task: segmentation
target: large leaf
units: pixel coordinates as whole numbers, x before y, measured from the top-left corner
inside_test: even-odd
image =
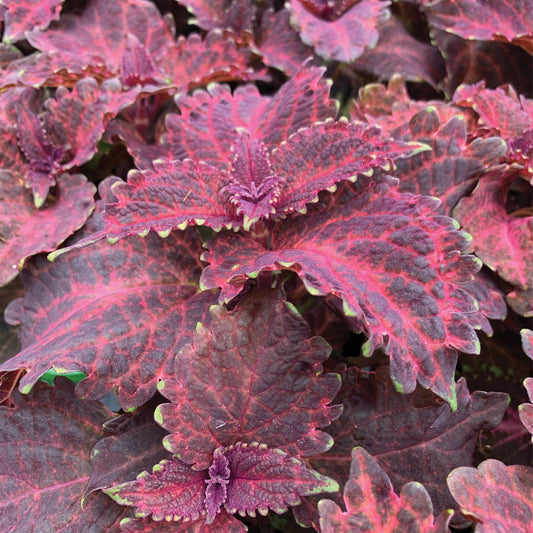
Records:
[[[328,60],[351,62],[362,54],[366,48],[370,48],[377,44],[378,38],[377,25],[389,16],[388,7],[389,1],[369,0],[354,0],[348,1],[338,0],[334,2],[292,0],[286,4],[291,13],[291,22],[298,31],[303,42],[314,48],[316,53]]]
[[[316,454],[326,450],[333,444],[329,435],[316,428],[326,426],[340,414],[338,406],[328,406],[340,386],[338,374],[323,374],[321,364],[329,356],[330,348],[321,337],[309,337],[309,328],[298,313],[274,291],[259,291],[246,296],[232,313],[221,306],[211,308],[211,322],[207,327],[198,325],[192,344],[185,345],[175,360],[175,379],[165,379],[160,386],[161,393],[173,403],[163,404],[156,409],[156,421],[171,433],[164,441],[165,446],[187,463],[195,463],[195,468],[207,468],[211,460],[211,453],[217,446],[228,446],[238,441],[248,442],[257,441],[270,447],[280,448],[295,456]]]
[[[138,518],[124,518],[120,523],[120,531],[128,533],[142,532],[143,533],[218,533],[222,532],[227,533],[244,533],[249,530],[246,526],[232,515],[225,513],[219,513],[212,523],[207,524],[204,518],[199,518],[198,520],[186,522],[181,521],[177,522],[170,522],[154,521],[150,517]]]
[[[210,293],[197,294],[196,280],[202,268],[198,258],[200,242],[194,231],[174,233],[166,241],[154,234],[144,240],[135,236],[113,247],[104,242],[59,258],[54,264],[39,256],[22,275],[26,290],[24,298],[11,303],[7,315],[11,323],[20,322],[23,349],[17,356],[1,365],[0,370],[13,370],[24,368],[29,371],[20,382],[21,390],[28,391],[42,374],[50,368],[84,372],[90,377],[77,385],[77,392],[92,398],[102,397],[116,385],[123,408],[143,405],[154,393],[159,379],[171,375],[173,354],[187,340],[197,321],[202,320],[213,297]]]
[[[322,473],[340,480],[347,478],[351,460],[351,451],[354,446],[363,446],[378,462],[390,478],[395,490],[399,491],[403,485],[411,481],[422,483],[430,495],[436,513],[456,506],[446,486],[445,479],[453,468],[472,465],[472,458],[481,433],[495,428],[501,421],[509,401],[505,393],[469,392],[463,378],[456,385],[458,408],[454,413],[447,404],[427,391],[419,388],[409,395],[402,395],[395,391],[386,367],[380,367],[375,373],[365,372],[352,367],[342,374],[343,384],[336,401],[343,402],[343,413],[329,428],[336,444],[326,453],[310,459],[310,465]]]
[[[22,176],[3,169],[0,173],[0,210],[2,214],[0,221],[0,285],[4,285],[16,277],[29,257],[38,253],[51,251],[84,224],[94,207],[94,187],[82,174],[70,175],[64,174],[58,178],[55,193],[55,202],[37,210],[32,200],[32,194],[22,184]]]
[[[312,295],[332,294],[342,299],[345,313],[354,318],[369,338],[362,351],[368,356],[378,347],[382,347],[391,358],[391,374],[399,390],[412,393],[418,380],[421,385],[432,390],[456,407],[453,376],[457,357],[454,348],[469,353],[478,353],[479,343],[473,328],[479,326],[475,301],[457,285],[470,281],[480,265],[474,257],[460,254],[471,242],[452,219],[434,214],[436,199],[399,192],[389,187],[395,180],[380,178],[381,182],[362,179],[353,192],[353,197],[343,205],[310,215],[295,217],[277,227],[272,236],[272,249],[268,250],[256,241],[241,235],[222,235],[215,241],[207,243],[208,250],[203,257],[211,265],[202,272],[201,283],[202,288],[222,287],[221,300],[229,301],[239,293],[248,277],[257,275],[260,271],[286,269],[296,271]]]
[[[508,41],[523,47],[533,54],[533,37],[531,29],[533,25],[533,2],[529,0],[452,0],[444,2],[431,2],[424,0],[426,14],[431,25],[448,32],[456,34],[466,39],[488,41],[495,39]]]
[[[0,506],[0,530],[5,531],[64,531],[70,533],[94,533],[108,530],[113,525],[117,525],[123,510],[100,494],[81,508],[81,497],[91,471],[90,452],[93,445],[102,435],[101,426],[112,414],[98,402],[83,401],[74,397],[73,384],[64,378],[59,378],[53,388],[40,382],[29,396],[23,397],[15,393],[15,408],[0,407],[0,416],[2,420],[0,472],[0,490],[3,496]]]
[[[507,466],[496,460],[490,459],[480,464],[478,468],[460,467],[451,472],[448,478],[448,485],[452,494],[459,504],[464,514],[470,517],[477,523],[475,529],[476,533],[495,533],[499,532],[514,533],[521,533],[530,530],[533,519],[533,502],[531,498],[533,491],[533,468],[527,466],[517,465]]]
[[[207,525],[214,523],[218,514],[235,514],[255,516],[257,512],[265,516],[269,508],[278,513],[284,513],[289,506],[300,504],[300,496],[325,492],[336,492],[339,488],[336,482],[309,469],[299,460],[278,449],[270,449],[255,442],[249,444],[238,442],[228,448],[220,447],[214,450],[209,470],[195,470],[175,457],[170,460],[165,460],[154,466],[152,475],[145,471],[137,476],[137,480],[118,485],[103,491],[120,504],[134,506],[137,518],[150,515],[154,521],[194,521],[203,518]]]
[[[4,16],[4,21],[5,27],[2,39],[4,43],[10,43],[21,40],[25,38],[25,32],[31,30],[45,30],[51,22],[59,19],[59,14],[64,0],[27,0],[23,1],[17,0],[1,0],[0,5],[7,10]]]
[[[399,533],[405,531],[414,533],[445,532],[451,513],[448,513],[435,524],[431,500],[424,486],[415,482],[405,483],[398,496],[393,490],[390,480],[374,458],[362,447],[353,448],[349,479],[345,486],[344,492],[345,512],[333,501],[325,499],[321,500],[318,505],[320,516],[320,532],[325,533],[360,533],[373,531],[387,533]]]
[[[503,172],[499,170],[495,170],[483,176],[471,196],[462,199],[453,212],[453,216],[461,223],[462,227],[472,235],[473,239],[472,248],[485,265],[496,272],[507,281],[522,289],[531,288],[533,277],[533,263],[530,258],[533,241],[533,216],[519,217],[514,217],[506,212],[505,203],[508,190],[516,175],[513,171]]]

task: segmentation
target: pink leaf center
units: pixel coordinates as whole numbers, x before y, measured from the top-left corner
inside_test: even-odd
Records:
[[[309,11],[321,19],[331,22],[336,20],[339,18],[354,5],[360,0],[300,0],[300,3]]]

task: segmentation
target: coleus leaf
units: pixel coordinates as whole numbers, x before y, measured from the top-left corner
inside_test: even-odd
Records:
[[[480,135],[486,132],[494,132],[502,137],[507,143],[507,161],[521,166],[533,182],[533,101],[523,97],[519,97],[511,86],[506,86],[495,89],[486,89],[486,82],[482,81],[472,86],[463,85],[458,88],[453,97],[454,102],[465,107],[473,109],[478,116],[477,130],[474,134]]]
[[[336,182],[343,180],[355,181],[358,174],[370,174],[375,167],[391,168],[391,160],[424,150],[424,145],[391,141],[382,136],[379,129],[360,123],[331,120],[302,129],[269,153],[264,143],[249,137],[246,132],[239,133],[232,146],[228,170],[222,170],[195,160],[153,162],[156,171],[130,171],[128,182],[115,185],[113,191],[119,202],[106,206],[107,227],[95,239],[107,235],[109,239],[153,230],[167,232],[176,227],[183,228],[190,224],[204,224],[217,230],[223,227],[247,230],[260,219],[279,219],[294,211],[305,212],[307,204],[317,201],[320,190],[335,188]]]
[[[353,367],[341,373],[343,385],[335,401],[343,403],[343,414],[328,427],[334,439],[334,446],[326,453],[310,458],[309,464],[318,471],[339,480],[346,479],[350,465],[352,447],[363,446],[379,463],[389,476],[396,491],[412,480],[424,485],[430,495],[436,513],[457,506],[446,488],[445,479],[452,469],[461,466],[471,466],[474,452],[482,431],[488,431],[498,426],[510,401],[506,393],[476,391],[470,394],[463,378],[456,383],[458,408],[454,413],[445,402],[419,387],[412,394],[406,395],[395,392],[387,367],[381,367],[375,372],[366,372]],[[310,517],[302,517],[306,522]]]
[[[351,62],[362,54],[366,48],[370,48],[377,44],[378,38],[377,26],[389,16],[388,1],[366,0],[353,0],[349,1],[339,0],[333,2],[298,0],[292,0],[286,4],[286,8],[291,12],[291,22],[298,31],[303,42],[313,47],[316,53],[326,59],[347,62]]]
[[[288,269],[297,272],[312,296],[332,294],[342,299],[345,314],[354,318],[369,338],[363,347],[363,353],[368,356],[379,346],[391,357],[391,375],[399,390],[408,393],[415,389],[416,381],[456,406],[453,376],[457,357],[454,348],[469,353],[479,353],[479,344],[473,328],[479,326],[475,302],[458,284],[470,281],[480,265],[474,257],[460,254],[471,243],[465,234],[457,230],[457,223],[446,217],[435,215],[436,199],[402,193],[391,187],[396,180],[382,177],[378,180],[357,182],[351,199],[344,204],[303,217],[294,217],[275,227],[272,236],[272,249],[267,249],[257,242],[243,235],[220,235],[218,239],[207,243],[208,250],[202,258],[211,264],[202,273],[200,284],[203,288],[222,287],[220,300],[229,301],[239,293],[248,277],[255,276],[262,270]]]
[[[521,333],[522,345],[524,351],[529,357],[533,359],[533,331],[525,328],[520,331]]]
[[[323,374],[321,364],[329,356],[330,348],[321,337],[309,337],[309,327],[291,305],[284,302],[277,292],[269,290],[251,293],[239,303],[234,311],[229,312],[222,306],[211,307],[211,319],[208,326],[198,326],[191,344],[185,345],[176,358],[174,379],[164,379],[159,387],[163,395],[172,402],[158,406],[155,415],[156,421],[171,433],[164,440],[165,447],[187,463],[194,463],[196,468],[208,468],[214,448],[228,446],[238,441],[248,442],[257,441],[269,446],[282,449],[294,456],[311,455],[324,451],[332,445],[330,436],[316,428],[326,426],[340,414],[338,406],[328,406],[340,386],[338,374]]]
[[[531,31],[533,24],[533,2],[529,0],[516,1],[512,0],[453,0],[445,2],[431,2],[424,0],[424,10],[431,25],[444,31],[456,34],[465,39],[485,41],[495,40],[505,40],[522,47],[530,53],[533,53],[533,37]]]
[[[213,523],[223,507],[226,513],[255,516],[257,512],[265,516],[269,508],[278,513],[284,513],[289,506],[300,504],[300,496],[324,492],[335,492],[339,488],[336,482],[309,469],[299,460],[278,449],[271,449],[254,441],[249,444],[238,442],[229,447],[219,447],[214,450],[211,464],[208,469],[196,470],[176,457],[161,462],[154,467],[152,475],[145,471],[138,476],[136,481],[120,484],[104,491],[119,504],[134,506],[137,518],[150,515],[154,521],[195,521],[202,516],[207,524]]]
[[[529,399],[531,403],[524,403],[519,406],[519,416],[522,423],[526,428],[533,436],[533,378],[526,378],[524,381],[524,386],[527,391]]]
[[[28,369],[20,383],[20,390],[28,391],[42,374],[50,368],[85,372],[90,378],[77,384],[77,393],[93,398],[100,398],[116,385],[122,408],[140,406],[154,394],[158,379],[172,374],[171,355],[187,340],[197,321],[205,321],[206,309],[214,295],[207,293],[197,294],[196,280],[202,268],[198,259],[200,239],[194,232],[176,232],[165,241],[153,233],[146,241],[135,236],[112,248],[105,243],[75,252],[52,263],[39,256],[22,274],[26,289],[25,297],[10,304],[7,314],[9,323],[21,323],[22,352],[0,366],[0,370]],[[98,228],[99,220],[95,216],[87,230]],[[100,189],[101,196],[109,199],[105,183]]]
[[[126,413],[106,422],[104,428],[106,435],[95,444],[91,452],[92,471],[85,490],[85,496],[96,490],[110,487],[115,483],[134,480],[139,471],[145,470],[169,457],[169,453],[162,447],[162,440],[166,433],[153,419],[153,406],[151,401],[130,413]]]
[[[461,223],[462,227],[472,235],[473,239],[472,248],[483,263],[507,281],[522,289],[530,288],[533,278],[533,264],[529,259],[531,247],[533,240],[533,216],[521,217],[514,217],[507,213],[505,207],[505,199],[509,188],[516,175],[513,171],[502,171],[496,169],[484,175],[471,195],[462,199],[453,212],[453,216]]]
[[[64,0],[25,0],[23,3],[18,0],[1,0],[0,6],[5,8],[4,21],[5,26],[2,39],[4,43],[10,43],[21,40],[25,38],[25,32],[29,30],[45,30],[52,21],[58,20],[62,5]]]
[[[401,75],[409,81],[425,81],[435,88],[445,74],[444,63],[439,50],[435,47],[417,40],[408,33],[402,23],[396,17],[392,17],[379,27],[379,40],[375,46],[367,50],[353,62],[355,68],[372,73],[382,79],[391,77],[395,74]]]
[[[248,530],[247,526],[232,515],[225,513],[219,513],[211,524],[207,524],[204,518],[199,518],[198,520],[185,522],[168,522],[154,521],[150,517],[138,518],[124,518],[120,523],[120,531],[127,533],[134,533],[139,531],[145,533],[218,533],[222,532],[227,533],[244,533]]]
[[[451,516],[451,511],[446,513],[435,523],[431,500],[424,486],[416,482],[410,482],[404,485],[398,496],[393,490],[392,485],[386,473],[372,456],[363,447],[355,447],[353,451],[349,479],[345,486],[344,492],[345,512],[333,501],[326,499],[321,500],[318,505],[320,517],[320,532],[325,533],[360,533],[374,531],[389,533],[399,533],[403,531],[424,533],[429,532],[445,532]]]
[[[408,159],[397,161],[397,170],[394,175],[400,179],[399,187],[401,191],[438,197],[441,201],[439,213],[449,216],[459,200],[471,192],[480,176],[487,168],[496,164],[505,156],[506,148],[504,141],[500,137],[478,138],[469,143],[467,137],[467,127],[464,117],[454,116],[446,122],[442,122],[437,109],[430,107],[417,113],[410,119],[408,131],[404,135],[400,135],[399,139],[424,143],[431,147],[431,151],[421,152]]]
[[[533,468],[521,465],[515,465],[507,466],[497,460],[489,459],[480,464],[478,468],[462,467],[453,470],[448,477],[448,485],[452,494],[459,504],[463,513],[476,522],[476,532],[483,533],[490,533],[500,531],[519,533],[529,530],[533,519],[533,504],[531,498],[533,490]]]
[[[289,76],[293,76],[300,70],[301,66],[309,57],[313,56],[313,49],[302,42],[297,32],[290,24],[290,13],[286,8],[276,12],[272,9],[268,9],[263,12],[259,28],[255,38],[255,46],[261,55],[262,60],[266,65],[274,67],[280,70]]]
[[[22,176],[3,169],[0,173],[0,210],[2,214],[0,222],[0,285],[5,285],[14,278],[22,268],[26,260],[37,253],[51,251],[83,225],[94,208],[94,198],[95,188],[82,174],[70,175],[64,174],[58,178],[54,196],[56,201],[40,210],[34,206],[31,193],[22,184]]]
[[[39,382],[30,395],[25,397],[15,393],[15,408],[0,407],[0,414],[3,429],[0,436],[2,448],[0,487],[3,497],[0,506],[0,530],[5,531],[27,530],[52,531],[85,531],[88,523],[96,531],[107,531],[118,522],[124,511],[101,495],[91,499],[83,509],[79,502],[91,470],[90,455],[91,447],[102,435],[101,426],[112,414],[98,402],[84,401],[75,398],[72,383],[64,378],[58,378],[54,388]]]

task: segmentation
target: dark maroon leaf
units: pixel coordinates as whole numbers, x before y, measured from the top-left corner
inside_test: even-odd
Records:
[[[151,515],[153,520],[160,521],[197,520],[201,515],[205,517],[204,498],[206,483],[206,470],[194,470],[187,464],[176,458],[164,460],[153,467],[153,474],[144,471],[137,476],[137,480],[120,484],[103,491],[121,505],[135,506],[136,517],[142,517]]]
[[[514,285],[524,289],[530,287],[533,279],[533,263],[530,259],[530,252],[533,241],[533,216],[519,217],[514,217],[506,212],[505,203],[507,192],[515,176],[512,171],[503,172],[499,170],[494,170],[483,176],[471,196],[462,199],[454,210],[453,215],[461,223],[462,227],[472,235],[473,239],[472,248],[484,264]]]
[[[403,140],[416,141],[430,146],[432,150],[416,154],[411,158],[395,162],[398,168],[394,175],[399,178],[401,191],[438,197],[442,202],[439,208],[440,213],[449,216],[459,200],[471,192],[482,173],[489,167],[497,163],[505,156],[506,148],[504,141],[498,137],[491,137],[486,139],[478,138],[471,142],[467,142],[467,128],[464,118],[456,116],[443,123],[436,109],[430,107],[413,115],[409,123],[409,132],[399,137]]]
[[[354,61],[354,67],[371,73],[382,79],[390,78],[395,74],[399,74],[409,81],[424,81],[436,87],[445,74],[444,62],[437,48],[419,41],[408,34],[403,25],[397,18],[392,17],[379,28],[379,40],[375,47],[370,48]]]
[[[2,445],[2,458],[0,462],[2,502],[0,506],[0,530],[5,531],[19,531],[28,530],[43,531],[88,532],[105,531],[118,521],[124,510],[100,495],[86,503],[83,509],[80,504],[81,497],[91,471],[90,451],[95,442],[102,436],[101,426],[112,414],[98,402],[82,401],[74,396],[72,383],[63,378],[58,378],[54,387],[39,383],[28,397],[15,394],[15,408],[0,407],[3,428],[0,438]]]
[[[326,499],[321,500],[318,505],[320,517],[320,532],[325,533],[360,533],[372,531],[391,533],[399,533],[405,531],[416,533],[447,531],[446,527],[452,513],[448,512],[435,524],[431,499],[424,486],[416,482],[410,482],[404,485],[398,496],[394,491],[386,472],[381,468],[376,460],[362,447],[353,448],[349,478],[344,490],[345,513],[334,501]]]
[[[2,39],[4,43],[10,43],[24,39],[26,31],[33,30],[45,30],[52,21],[58,20],[62,4],[64,0],[2,0],[2,6],[7,10],[4,16],[4,22],[5,26]]]
[[[135,236],[113,247],[103,242],[86,249],[75,251],[51,264],[41,257],[32,263],[23,274],[26,291],[25,299],[14,301],[7,314],[10,323],[21,322],[21,337],[23,349],[18,355],[2,365],[0,370],[16,370],[24,367],[28,370],[19,387],[27,392],[45,371],[51,368],[85,372],[90,378],[77,384],[77,392],[91,398],[101,398],[115,385],[123,408],[140,406],[154,394],[158,379],[172,375],[172,356],[186,340],[198,320],[205,321],[204,314],[214,295],[207,293],[197,294],[196,280],[202,268],[198,258],[200,241],[194,231],[174,233],[165,241],[153,233],[145,240]]]
[[[520,419],[522,423],[533,436],[533,378],[526,378],[524,381],[524,386],[526,389],[531,403],[524,403],[519,406],[519,413]]]
[[[58,178],[55,193],[55,202],[37,210],[32,200],[32,193],[23,187],[21,176],[4,169],[0,174],[0,210],[2,214],[0,222],[0,285],[5,285],[17,275],[29,257],[38,253],[55,250],[57,246],[75,231],[83,225],[94,208],[95,187],[80,174],[70,176],[65,174]]]
[[[110,487],[115,483],[134,480],[139,472],[148,469],[170,455],[162,446],[162,440],[166,433],[153,419],[153,406],[149,404],[143,406],[131,413],[124,414],[115,419],[108,421],[105,427],[112,434],[103,438],[97,442],[91,452],[91,457],[93,469],[85,491],[86,495],[96,490]]]
[[[448,486],[453,496],[459,504],[464,514],[477,522],[476,531],[483,532],[503,531],[511,533],[522,533],[529,530],[533,520],[533,505],[531,497],[533,490],[533,468],[527,466],[517,465],[507,466],[496,460],[490,459],[480,464],[478,468],[462,467],[453,470],[448,477]]]
[[[366,48],[370,48],[376,45],[378,38],[377,25],[389,16],[388,7],[389,1],[365,0],[334,3],[341,6],[338,11],[330,12],[328,8],[331,2],[311,2],[299,0],[292,0],[286,4],[291,13],[291,22],[298,31],[303,42],[314,48],[316,53],[328,60],[332,59],[337,61],[351,62],[362,54]],[[308,6],[316,4],[328,7],[317,10],[310,11]]]
[[[329,356],[330,348],[321,337],[309,337],[309,328],[294,308],[273,291],[257,291],[241,301],[233,312],[228,312],[223,306],[211,307],[211,323],[207,326],[198,326],[192,344],[185,345],[175,360],[175,379],[165,379],[160,387],[162,394],[174,403],[160,405],[156,410],[155,420],[171,433],[164,441],[165,447],[187,462],[196,464],[195,468],[207,468],[211,461],[211,453],[217,446],[228,446],[238,441],[257,441],[274,448],[280,448],[294,456],[311,455],[327,449],[333,444],[329,435],[316,428],[326,426],[339,415],[338,407],[328,405],[340,386],[337,374],[323,374],[321,364]]]
[[[125,518],[120,523],[120,532],[133,533],[139,531],[145,533],[245,533],[248,529],[244,524],[232,516],[226,513],[219,513],[211,524],[207,524],[204,517],[192,522],[167,522],[155,521],[148,517],[140,518]]]
[[[270,9],[263,13],[261,20],[261,24],[257,41],[256,46],[265,64],[276,68],[290,76],[294,75],[300,70],[301,66],[307,59],[313,55],[313,49],[302,42],[298,34],[290,24],[290,13],[285,9],[275,12]]]
[[[303,463],[278,449],[270,449],[256,442],[249,444],[239,442],[227,448],[221,447],[214,449],[211,465],[208,470],[194,470],[176,457],[161,462],[153,468],[153,474],[143,473],[138,476],[136,481],[124,483],[103,491],[122,505],[135,506],[136,517],[151,516],[154,521],[194,521],[202,517],[207,525],[217,522],[217,514],[235,514],[255,516],[256,511],[265,516],[270,508],[279,514],[285,512],[288,506],[299,505],[301,496],[317,493],[338,491],[338,486],[336,482],[305,467]]]
[[[420,389],[409,395],[402,395],[396,392],[389,378],[387,369],[382,367],[374,374],[350,368],[343,375],[343,384],[337,400],[343,402],[344,408],[341,417],[332,423],[331,428],[335,443],[332,449],[320,458],[311,458],[311,465],[320,472],[338,479],[345,479],[349,468],[351,451],[354,446],[362,446],[377,459],[390,477],[397,492],[406,482],[415,481],[424,484],[430,495],[437,513],[455,506],[444,482],[451,469],[465,465],[470,466],[480,432],[495,428],[500,423],[508,404],[508,397],[505,393],[468,392],[465,381],[461,379],[456,385],[458,408],[453,413],[447,404],[436,398],[427,391]]]
[[[229,301],[239,293],[248,277],[257,275],[260,271],[286,269],[296,271],[312,295],[332,294],[342,299],[345,314],[356,319],[369,337],[363,348],[363,353],[368,356],[379,346],[391,357],[391,374],[399,390],[408,393],[415,389],[416,381],[445,399],[455,408],[453,377],[457,356],[452,347],[468,353],[479,353],[479,344],[473,328],[479,326],[475,301],[457,285],[470,281],[479,267],[474,257],[460,254],[471,242],[450,218],[434,215],[436,200],[400,192],[390,188],[392,181],[380,177],[381,183],[363,179],[346,204],[304,217],[295,217],[275,229],[272,238],[272,251],[251,239],[240,235],[222,235],[215,241],[207,243],[208,250],[203,257],[211,265],[202,272],[201,283],[202,288],[222,287],[221,301]]]
[[[528,0],[451,0],[446,2],[425,2],[424,10],[430,24],[444,31],[456,34],[465,39],[488,41],[495,39],[508,41],[521,46],[533,54],[533,2]]]

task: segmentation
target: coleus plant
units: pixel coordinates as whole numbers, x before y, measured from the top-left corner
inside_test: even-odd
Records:
[[[448,2],[362,0],[266,2],[239,0],[16,2],[3,0],[2,89],[0,96],[0,281],[7,325],[0,330],[2,440],[0,526],[1,531],[294,532],[308,527],[320,532],[397,531],[527,531],[533,519],[531,386],[533,263],[532,159],[533,155],[532,21],[532,2],[460,0]]]

